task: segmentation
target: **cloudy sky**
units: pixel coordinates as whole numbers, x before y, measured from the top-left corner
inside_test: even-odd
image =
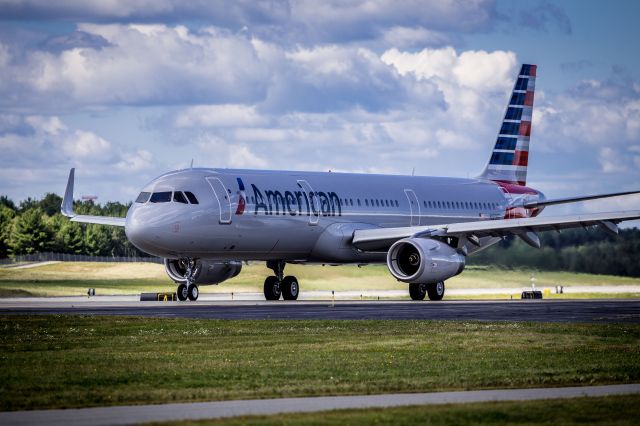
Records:
[[[69,167],[77,167],[76,195],[97,195],[100,201],[131,201],[144,184],[164,171],[187,167],[193,159],[194,166],[367,172],[472,177],[479,173],[489,156],[520,63],[537,63],[538,69],[528,183],[552,197],[636,189],[640,187],[640,57],[638,53],[640,2],[635,1],[349,0],[239,0],[235,1],[121,0],[90,2],[82,0],[0,0],[0,192],[16,200],[63,192]],[[574,206],[587,211],[640,208],[640,197]]]

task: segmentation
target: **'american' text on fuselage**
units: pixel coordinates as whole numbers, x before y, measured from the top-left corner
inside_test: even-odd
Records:
[[[284,215],[288,214],[292,216],[303,215],[341,216],[341,204],[339,196],[334,192],[305,192],[300,184],[297,186],[302,190],[291,191],[287,190],[283,192],[276,190],[265,190],[264,195],[255,184],[251,184],[255,200],[254,214],[257,215],[261,211],[266,215]]]

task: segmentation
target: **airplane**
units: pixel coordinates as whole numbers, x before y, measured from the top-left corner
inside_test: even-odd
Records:
[[[539,231],[595,226],[617,235],[619,222],[640,218],[640,210],[547,217],[538,216],[546,206],[640,193],[632,191],[554,199],[547,199],[543,193],[526,185],[529,148],[537,65],[523,64],[520,69],[493,149],[482,173],[474,179],[349,173],[192,168],[167,172],[147,184],[127,212],[126,218],[79,215],[73,211],[74,168],[70,172],[61,210],[71,221],[124,227],[128,239],[143,252],[163,258],[166,273],[177,284],[177,299],[196,301],[200,286],[218,284],[239,275],[243,261],[264,261],[274,274],[266,277],[263,288],[265,300],[297,300],[300,290],[298,279],[284,274],[286,264],[386,264],[391,275],[399,281],[408,284],[411,299],[439,301],[444,297],[446,280],[461,273],[465,267],[467,256],[492,245],[509,235],[516,235],[531,246],[540,247]]]

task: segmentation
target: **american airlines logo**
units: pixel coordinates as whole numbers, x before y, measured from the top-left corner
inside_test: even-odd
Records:
[[[288,215],[295,216],[299,215],[314,216],[320,215],[325,216],[342,216],[340,198],[335,192],[307,191],[298,183],[299,190],[292,191],[288,190],[283,191],[268,189],[263,191],[254,184],[250,184],[253,192],[254,208],[254,215],[262,214],[267,215]],[[241,215],[244,213],[246,205],[246,196],[244,184],[240,178],[237,178],[239,189],[239,199],[236,214]]]

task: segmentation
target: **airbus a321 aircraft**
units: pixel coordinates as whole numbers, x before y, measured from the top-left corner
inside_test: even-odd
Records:
[[[408,285],[413,300],[441,300],[445,292],[445,280],[463,272],[467,255],[494,244],[506,235],[516,235],[532,246],[540,247],[537,232],[595,225],[617,234],[619,222],[640,218],[640,211],[624,211],[555,217],[538,217],[545,206],[637,193],[633,191],[547,200],[541,192],[526,186],[527,169],[536,73],[536,66],[524,64],[518,74],[498,136],[484,171],[474,179],[364,174],[193,168],[165,173],[144,187],[124,218],[78,215],[73,212],[74,168],[70,173],[61,209],[73,221],[125,227],[127,237],[140,250],[165,259],[166,272],[177,284],[177,295],[180,300],[197,300],[200,285],[218,284],[239,274],[243,261],[263,261],[275,273],[264,280],[264,295],[267,300],[296,300],[299,294],[298,279],[284,274],[286,263],[357,264],[386,263],[392,276]]]

